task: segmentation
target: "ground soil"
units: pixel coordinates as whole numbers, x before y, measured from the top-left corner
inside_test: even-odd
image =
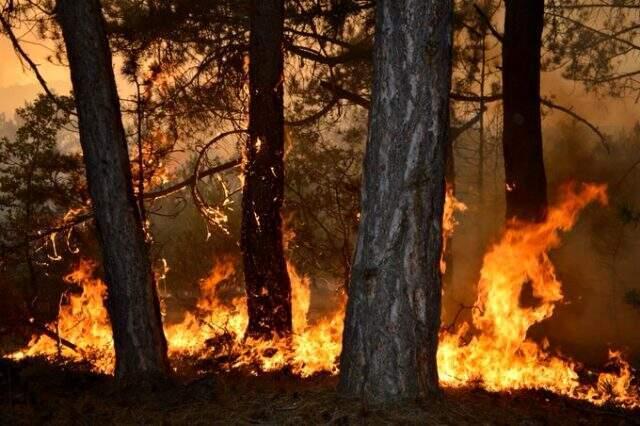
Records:
[[[173,383],[150,387],[133,386],[124,391],[116,387],[110,377],[89,373],[86,365],[70,364],[52,364],[44,360],[33,359],[20,362],[0,360],[0,425],[43,424],[84,424],[91,425],[110,424],[209,425],[213,424],[354,425],[398,424],[463,425],[640,425],[640,411],[627,411],[611,407],[597,407],[544,392],[530,391],[507,393],[491,393],[475,389],[445,390],[441,400],[413,401],[382,407],[367,406],[359,401],[341,398],[335,393],[335,377],[320,376],[302,380],[284,372],[256,376],[241,372],[207,372],[204,364],[190,371],[183,370]]]

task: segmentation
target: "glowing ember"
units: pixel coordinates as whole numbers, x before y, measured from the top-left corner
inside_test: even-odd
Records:
[[[555,305],[563,299],[561,286],[547,252],[560,244],[560,232],[570,230],[582,209],[591,202],[607,203],[606,187],[594,185],[565,186],[559,204],[550,209],[547,220],[541,224],[510,223],[500,239],[484,257],[471,324],[462,324],[455,333],[442,332],[438,358],[440,378],[445,387],[479,386],[492,391],[507,391],[517,389],[542,389],[599,404],[610,402],[627,407],[640,407],[640,392],[632,384],[633,372],[619,352],[610,352],[610,364],[619,373],[603,372],[591,386],[581,384],[577,371],[577,362],[549,353],[546,343],[541,345],[527,338],[530,327],[552,316]],[[293,338],[269,342],[242,339],[248,322],[245,297],[239,297],[224,303],[218,296],[218,287],[235,273],[232,259],[223,259],[201,283],[201,296],[194,312],[187,312],[182,323],[165,326],[171,358],[190,357],[217,359],[222,368],[245,368],[254,373],[288,368],[303,378],[319,372],[337,373],[344,312],[344,299],[333,314],[314,322],[309,321],[310,291],[309,280],[289,267],[292,284],[294,332]],[[26,350],[13,354],[14,358],[37,355],[53,357],[60,355],[76,360],[88,359],[98,371],[112,372],[113,354],[110,325],[103,304],[105,285],[93,277],[94,264],[83,262],[66,280],[83,287],[83,294],[69,296],[68,303],[61,306],[58,324],[59,335],[78,346],[76,351],[59,345],[49,337],[34,337]],[[444,228],[445,236],[449,236],[455,224],[453,212],[465,209],[448,191]],[[536,302],[534,306],[522,306],[521,294],[529,288]]]

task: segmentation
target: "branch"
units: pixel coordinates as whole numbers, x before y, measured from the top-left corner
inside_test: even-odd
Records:
[[[293,28],[289,27],[285,27],[284,31],[295,35],[300,36],[307,38],[314,38],[318,41],[334,44],[343,48],[348,49],[352,49],[356,46],[347,42],[325,35],[315,33],[311,33]]]
[[[598,127],[591,123],[586,119],[576,113],[570,109],[554,103],[549,100],[542,98],[541,100],[541,104],[553,109],[566,113],[577,121],[582,123],[591,129],[599,138],[604,147],[609,154],[610,148],[606,139],[605,135],[600,131]]]
[[[480,102],[489,103],[498,101],[502,100],[502,94],[497,94],[486,96],[480,96],[455,93],[451,92],[450,95],[450,99],[455,101],[470,102]]]
[[[76,116],[76,112],[68,110],[64,105],[62,105],[59,101],[56,95],[52,92],[37,66],[24,50],[10,25],[0,13],[0,23],[5,33],[6,33],[12,44],[14,49],[20,58],[26,62],[35,75],[37,80],[48,97],[50,97],[59,109],[67,113],[72,116]]]
[[[477,114],[470,120],[458,127],[452,127],[450,130],[450,142],[452,143],[465,132],[471,128],[477,123],[479,122],[481,118],[484,111]]]
[[[627,78],[634,77],[640,74],[640,70],[635,70],[626,73],[620,74],[616,74],[607,76],[600,78],[586,78],[576,79],[576,81],[580,81],[585,83],[596,84],[609,83],[618,80]]]
[[[25,324],[62,345],[78,353],[82,352],[78,346],[71,342],[61,337],[56,333],[50,330],[47,326],[35,323],[29,322],[25,322]]]
[[[472,5],[476,11],[487,26],[487,27],[491,33],[498,41],[503,42],[504,38],[503,34],[500,33],[493,25],[490,18],[486,15],[484,11],[476,4]]]
[[[165,197],[181,190],[186,187],[194,185],[196,178],[194,173],[190,177],[183,181],[162,189],[152,192],[144,193],[144,200],[153,200]],[[242,159],[235,159],[217,166],[216,166],[199,173],[197,178],[201,179],[236,167],[242,164]]]
[[[569,115],[576,120],[584,124],[596,134],[607,151],[610,152],[610,148],[604,134],[599,129],[599,128],[587,120],[570,109],[554,103],[547,99],[541,98],[541,104]],[[336,96],[350,101],[366,109],[370,109],[370,101],[362,96],[345,90],[334,84],[327,82],[322,82],[321,86],[331,90]],[[453,100],[467,102],[478,102],[482,101],[486,103],[502,100],[502,94],[496,94],[484,97],[455,93],[451,93],[449,97]]]
[[[371,106],[370,100],[359,94],[348,91],[333,83],[327,81],[323,81],[320,85],[324,88],[330,91],[334,94],[336,98],[340,99],[344,99],[349,101],[366,109],[369,110]]]
[[[556,5],[551,8],[554,9],[560,9],[573,10],[577,9],[598,8],[606,8],[629,9],[640,9],[640,5],[623,5],[603,3],[590,3],[592,4],[570,5]]]
[[[372,50],[373,49],[359,46],[355,46],[344,53],[334,56],[326,56],[312,49],[306,47],[295,45],[285,40],[285,46],[288,51],[301,57],[312,61],[330,66],[335,66],[341,64],[364,60],[371,60]]]
[[[334,98],[328,103],[322,109],[308,117],[299,120],[291,121],[285,121],[285,125],[294,127],[297,126],[303,126],[314,122],[329,112],[339,103],[340,99],[338,96],[334,96]]]
[[[1,247],[3,253],[9,251],[14,251],[22,247],[26,244],[38,241],[49,237],[53,234],[61,233],[70,230],[76,226],[91,220],[95,217],[92,212],[87,212],[76,217],[55,227],[40,231],[28,237],[22,242],[14,245]],[[158,191],[145,193],[144,200],[154,200],[168,196],[188,186],[192,186],[195,180],[193,175],[185,180]],[[197,178],[201,179],[236,167],[241,165],[241,159],[235,159],[221,165],[213,167],[199,173]]]

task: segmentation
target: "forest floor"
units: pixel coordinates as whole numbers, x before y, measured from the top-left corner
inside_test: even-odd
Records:
[[[207,373],[195,378],[183,377],[174,384],[154,390],[134,389],[124,392],[116,389],[111,378],[87,372],[86,365],[54,365],[42,360],[32,359],[19,362],[0,360],[0,425],[41,424],[119,424],[206,425],[215,424],[366,425],[373,424],[486,425],[640,425],[640,411],[628,411],[610,407],[600,407],[538,391],[527,391],[508,393],[491,393],[480,390],[445,390],[443,398],[435,401],[418,401],[382,407],[367,407],[356,401],[341,398],[335,393],[336,378],[325,376],[301,379],[286,373],[277,373],[254,376],[238,373]]]

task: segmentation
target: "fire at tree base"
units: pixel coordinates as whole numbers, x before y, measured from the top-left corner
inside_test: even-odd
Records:
[[[580,365],[575,361],[549,351],[545,343],[539,344],[527,338],[527,331],[534,325],[551,317],[557,304],[563,300],[562,286],[547,252],[561,244],[560,234],[573,228],[582,209],[594,202],[607,205],[606,187],[599,185],[566,185],[561,189],[559,200],[550,210],[546,222],[537,224],[511,223],[484,257],[471,323],[462,323],[455,331],[442,331],[438,355],[439,376],[443,386],[452,388],[479,387],[491,391],[507,391],[525,389],[540,389],[599,405],[608,403],[625,408],[640,408],[640,391],[635,383],[632,369],[619,352],[610,351],[610,361],[616,373],[592,373],[589,381],[579,376]],[[217,295],[218,286],[234,273],[233,262],[227,260],[217,264],[207,279],[201,282],[201,295],[195,311],[186,313],[182,323],[164,325],[171,358],[219,359],[218,366],[226,370],[242,369],[254,374],[286,369],[303,378],[319,373],[338,374],[338,360],[341,348],[344,301],[329,315],[314,321],[309,320],[311,293],[309,280],[289,266],[293,290],[294,337],[270,342],[243,339],[248,320],[245,299],[241,297],[222,302]],[[58,321],[48,327],[76,347],[65,345],[46,336],[34,336],[26,348],[10,356],[14,359],[37,356],[89,361],[96,371],[109,374],[113,369],[113,345],[108,317],[103,305],[107,287],[94,276],[95,265],[83,261],[66,280],[83,288],[82,294],[70,296],[60,310]],[[446,208],[444,230],[448,235],[455,225],[454,211],[464,209],[463,205],[450,196]],[[535,306],[521,307],[520,297],[525,285],[529,285],[537,302]]]

